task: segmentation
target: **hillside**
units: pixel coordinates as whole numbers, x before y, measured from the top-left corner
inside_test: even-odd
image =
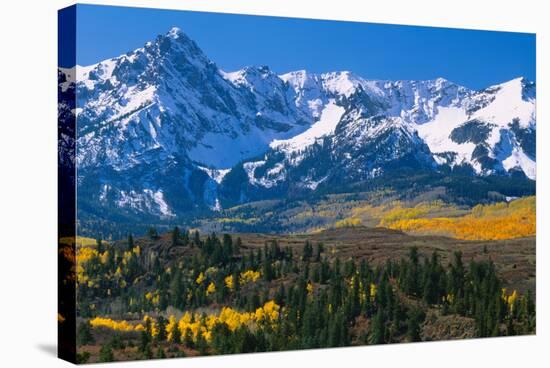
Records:
[[[494,241],[466,241],[434,236],[412,236],[395,230],[357,226],[335,228],[305,235],[240,234],[216,236],[176,230],[161,236],[152,231],[149,237],[93,245],[83,240],[78,249],[78,282],[79,348],[81,361],[99,361],[107,354],[113,359],[129,359],[281,350],[337,346],[522,334],[534,333],[535,238]]]

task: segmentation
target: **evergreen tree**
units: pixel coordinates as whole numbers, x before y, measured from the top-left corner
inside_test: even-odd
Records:
[[[85,351],[80,353],[77,352],[76,355],[76,360],[77,364],[85,364],[88,362],[91,355],[89,352]]]
[[[162,359],[166,358],[166,355],[164,351],[160,345],[157,350],[156,358],[158,359]]]
[[[372,328],[370,333],[371,339],[371,344],[381,344],[385,343],[385,336],[386,332],[385,319],[384,314],[380,308],[379,308],[372,322]]]
[[[272,261],[266,260],[263,262],[262,269],[262,275],[267,282],[271,281],[273,278],[273,268],[271,262]]]
[[[226,323],[216,323],[212,330],[212,339],[211,343],[212,347],[217,354],[229,354],[234,352],[233,349],[232,333]]]
[[[146,332],[148,331],[141,331],[140,336],[140,343],[138,349],[140,351],[143,353],[145,353],[147,349],[150,345],[150,335]]]
[[[119,333],[115,333],[112,337],[109,344],[112,348],[113,349],[124,349],[125,347],[125,345],[120,334]]]
[[[231,236],[228,234],[224,234],[223,237],[223,248],[224,258],[229,259],[233,254],[233,242]]]
[[[308,241],[306,241],[303,250],[303,256],[302,258],[304,262],[308,262],[311,258],[313,254],[313,248],[310,242]]]
[[[434,304],[438,303],[442,294],[441,290],[443,270],[439,262],[438,254],[434,251],[430,260],[425,267],[423,281],[424,279],[423,295],[424,301],[428,304]]]
[[[344,319],[343,313],[340,309],[339,311],[335,313],[334,317],[329,327],[329,346],[333,347],[344,346],[346,338],[344,325],[347,323]]]
[[[199,232],[197,229],[194,233],[194,239],[193,241],[196,246],[200,246],[201,244]]]
[[[94,339],[91,330],[88,320],[79,324],[77,332],[77,341],[79,345],[86,345],[94,343]]]
[[[99,355],[99,362],[110,362],[114,361],[114,357],[113,353],[112,348],[109,344],[106,344],[101,347]]]
[[[285,297],[286,293],[285,290],[284,283],[281,283],[274,297],[275,303],[276,303],[281,306],[284,306],[285,304]]]
[[[127,242],[127,249],[128,251],[132,251],[134,247],[134,241],[133,236],[131,233],[128,235]]]
[[[180,240],[181,235],[180,230],[178,226],[175,226],[172,232],[172,238],[171,236],[172,242],[172,246],[176,246],[180,244]]]
[[[166,327],[167,323],[166,319],[162,316],[159,316],[157,320],[158,329],[158,333],[156,337],[157,341],[161,342],[166,340]]]
[[[144,359],[152,359],[153,357],[153,352],[151,346],[151,344],[147,344],[144,349],[143,354]]]
[[[462,260],[462,254],[460,251],[456,251],[453,255],[453,261],[450,268],[449,281],[448,287],[450,294],[452,294],[456,303],[459,304],[463,301],[459,300],[464,296],[464,291],[465,271],[464,266]],[[457,310],[458,313],[462,313],[462,310]]]
[[[239,237],[237,237],[234,248],[234,252],[235,254],[239,254],[242,247],[242,239]]]
[[[208,343],[204,337],[202,333],[198,333],[196,339],[196,347],[197,349],[201,355],[207,355],[208,351]]]
[[[408,294],[415,295],[419,295],[419,266],[418,247],[411,247],[409,253],[409,262],[406,275],[405,284],[405,289]]]
[[[98,253],[98,254],[102,254],[104,251],[103,243],[101,238],[97,238],[96,241],[96,249]]]
[[[324,246],[323,243],[317,243],[316,253],[315,262],[320,262],[321,260],[321,255],[324,250]]]
[[[421,341],[420,330],[421,332],[420,324],[423,319],[423,316],[421,311],[417,309],[411,309],[409,312],[407,322],[407,337],[410,342],[416,342]]]
[[[181,332],[178,326],[178,323],[176,323],[171,327],[170,334],[171,340],[170,342],[177,344],[181,343]]]
[[[151,240],[156,240],[160,237],[159,236],[157,229],[154,227],[150,227],[148,231],[148,235]]]
[[[187,328],[183,337],[183,344],[189,348],[194,348],[195,346],[194,341],[191,330]]]

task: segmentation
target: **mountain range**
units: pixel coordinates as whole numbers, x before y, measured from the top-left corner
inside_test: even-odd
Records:
[[[521,77],[480,90],[473,90],[442,78],[431,80],[367,80],[346,70],[317,74],[302,70],[279,75],[265,66],[250,66],[234,72],[223,71],[205,55],[198,45],[176,27],[136,50],[89,66],[59,69],[59,94],[74,91],[77,100],[72,112],[76,120],[76,158],[79,210],[82,218],[108,218],[116,222],[138,217],[141,221],[174,221],[194,213],[215,213],[232,206],[263,199],[302,196],[368,187],[369,183],[382,181],[391,187],[392,178],[401,173],[427,173],[442,177],[464,176],[493,182],[513,178],[528,183],[536,181],[536,83]],[[60,119],[67,119],[67,104],[60,102]]]

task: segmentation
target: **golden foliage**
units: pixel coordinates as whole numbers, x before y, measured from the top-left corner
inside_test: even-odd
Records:
[[[244,285],[248,283],[255,282],[259,279],[261,275],[259,271],[248,270],[246,271],[241,273],[240,276],[239,281],[240,285]]]
[[[79,247],[94,247],[98,244],[97,243],[96,239],[87,237],[77,236],[76,239],[76,245]]]
[[[160,302],[160,295],[158,291],[153,292],[155,293],[149,292],[148,291],[145,295],[146,300],[150,302],[154,305],[158,305]]]
[[[196,280],[196,283],[200,285],[201,284],[203,283],[206,278],[203,273],[202,271],[198,276]]]
[[[357,226],[361,225],[361,219],[360,219],[357,217],[350,217],[336,222],[335,225],[336,228],[349,227]]]
[[[136,327],[141,325],[135,326],[124,320],[118,321],[113,320],[108,318],[96,317],[90,321],[90,325],[95,328],[102,327],[117,331],[122,331],[126,332],[139,330]]]
[[[308,295],[311,295],[313,292],[313,285],[309,280],[306,287],[306,288]]]
[[[208,286],[206,290],[206,294],[207,296],[216,292],[216,287],[214,283],[212,281]]]
[[[234,280],[233,275],[228,275],[230,276],[225,277],[224,282],[226,286],[229,290],[233,290],[234,288]]]
[[[511,313],[512,311],[513,313],[515,303],[518,299],[518,296],[516,290],[513,290],[512,294],[508,296],[506,292],[506,288],[503,288],[502,291],[502,298],[503,300],[507,305]]]
[[[374,301],[376,296],[377,290],[376,284],[372,283],[370,285],[370,297],[371,301]]]
[[[415,218],[416,212],[412,210],[404,211],[406,216],[401,215],[390,218],[386,217],[379,225],[407,232],[445,235],[464,240],[498,240],[532,236],[536,234],[536,204],[535,197],[526,197],[507,203],[503,202],[490,205],[476,205],[469,214],[460,217],[450,218],[443,217],[439,218]]]
[[[221,311],[217,314],[204,315],[187,313],[186,311],[178,322],[174,315],[170,315],[166,326],[167,340],[173,342],[175,339],[174,332],[177,327],[182,337],[189,333],[195,341],[200,333],[204,337],[206,341],[210,341],[212,337],[212,330],[217,323],[225,323],[231,331],[235,331],[240,327],[244,325],[250,327],[268,324],[274,326],[278,320],[280,315],[280,306],[272,300],[267,302],[261,307],[257,308],[254,312],[240,312],[229,307],[223,307]],[[145,315],[142,324],[139,323],[134,325],[124,320],[116,321],[108,318],[96,317],[90,321],[91,326],[95,328],[101,327],[113,330],[126,332],[137,331],[146,331],[148,326],[150,326],[150,333],[153,338],[159,334],[158,324],[152,317]]]
[[[199,333],[209,342],[211,338],[211,331],[217,323],[225,323],[232,332],[244,325],[251,326],[257,324],[274,323],[279,319],[280,306],[273,301],[268,301],[261,307],[256,309],[255,313],[244,312],[240,312],[228,307],[223,307],[219,314],[212,314],[202,317],[197,314],[191,314],[187,311],[178,322],[178,327],[182,336],[184,336],[189,333],[195,340]],[[169,323],[166,328],[169,334],[174,325]],[[175,324],[175,316],[170,316],[169,321]]]
[[[145,315],[143,320],[144,322],[144,326],[150,326],[150,332],[152,337],[156,337],[157,336],[159,331],[158,328],[157,324],[154,319],[147,315]]]
[[[78,248],[77,253],[77,263],[85,263],[89,261],[94,257],[98,257],[98,253],[96,249],[91,248],[87,247],[82,247],[84,248]]]
[[[250,224],[254,224],[258,222],[260,220],[257,218],[239,218],[237,217],[233,218],[229,218],[225,217],[227,218],[219,218],[215,221],[222,223],[235,223]]]
[[[172,315],[169,317],[168,324],[166,325],[167,339],[170,342],[176,342],[175,331],[176,333],[175,328],[176,330],[178,324],[176,318]]]
[[[276,321],[279,317],[280,306],[276,304],[273,300],[271,300],[264,304],[264,306],[256,309],[255,318],[256,322],[265,322],[270,323]]]

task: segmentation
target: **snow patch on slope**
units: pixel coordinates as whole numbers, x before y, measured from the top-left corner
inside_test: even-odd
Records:
[[[151,212],[159,214],[162,217],[174,217],[175,215],[170,209],[164,198],[164,194],[162,190],[143,189],[142,193],[132,190],[127,192],[123,191],[119,191],[119,199],[115,202],[119,207],[132,209],[143,212]]]
[[[532,180],[536,180],[536,163],[530,158],[520,149],[514,148],[512,152],[509,157],[502,161],[503,167],[508,171],[512,169],[521,169],[528,178]]]
[[[304,132],[290,139],[284,140],[274,140],[270,145],[271,148],[276,149],[281,149],[288,153],[299,152],[315,143],[316,140],[323,137],[334,133],[336,127],[345,111],[343,107],[336,105],[335,101],[331,100],[322,111],[320,119]]]
[[[258,178],[255,175],[255,171],[256,169],[265,165],[267,161],[261,160],[259,161],[243,163],[243,167],[248,177],[248,180],[250,184],[263,187],[268,188],[274,187],[279,182],[285,179],[285,173],[283,164],[279,163],[274,167],[268,171],[265,175]]]
[[[460,124],[468,120],[468,116],[463,108],[453,107],[439,107],[438,113],[432,121],[416,126],[417,131],[419,135],[427,144],[431,152],[438,153],[455,152],[457,155],[456,163],[469,162],[472,154],[475,148],[475,144],[469,142],[461,144],[456,143],[450,139],[451,132]]]
[[[219,168],[225,168],[233,166],[245,157],[253,157],[264,153],[268,144],[281,135],[270,130],[264,130],[253,128],[249,132],[234,136],[215,133],[206,133],[200,142],[197,142],[196,146],[189,149],[188,154],[191,159],[204,165]],[[289,135],[292,136],[292,130]]]
[[[214,169],[198,166],[199,169],[203,171],[213,180],[217,183],[220,184],[225,176],[225,175],[231,171],[231,169]]]
[[[522,78],[518,78],[494,87],[499,89],[496,93],[494,101],[484,108],[475,113],[473,116],[506,128],[511,121],[511,116],[519,119],[520,126],[524,128],[529,126],[531,122],[535,121],[535,116],[534,101],[526,101],[521,98],[523,89]]]

